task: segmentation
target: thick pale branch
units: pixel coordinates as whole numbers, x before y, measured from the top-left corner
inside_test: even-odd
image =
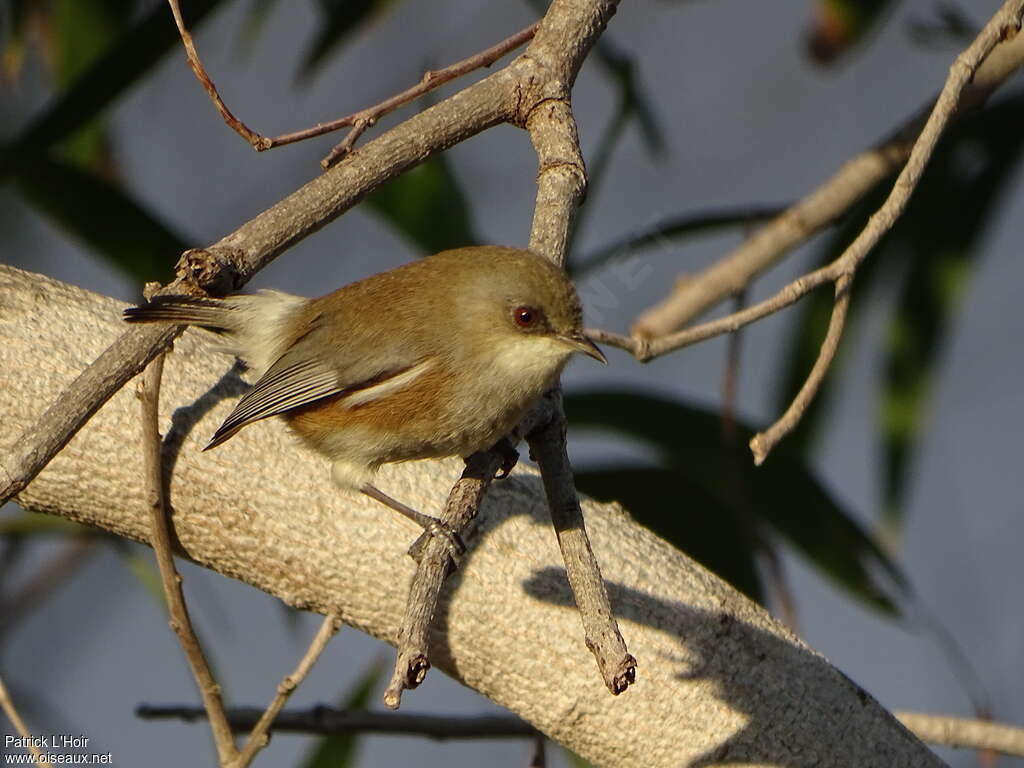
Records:
[[[485,500],[470,549],[442,593],[431,642],[431,663],[516,713],[597,765],[649,768],[730,761],[759,766],[799,764],[813,754],[819,763],[837,766],[936,766],[941,763],[871,699],[752,603],[630,519],[616,506],[583,502],[588,532],[607,584],[611,605],[645,670],[634,696],[611,697],[594,672],[592,659],[579,642],[580,621],[550,527],[542,486],[536,475],[522,469],[493,487]],[[166,359],[160,422],[166,432],[165,459],[173,468],[169,490],[181,552],[199,564],[250,583],[297,607],[326,613],[336,608],[345,622],[395,644],[415,564],[404,552],[418,529],[362,496],[343,496],[328,481],[328,468],[273,421],[253,425],[213,452],[200,449],[233,404],[239,388],[224,377],[232,361],[211,351],[216,341],[204,332],[187,331]],[[55,395],[120,333],[122,304],[37,276],[0,266],[0,419],[8,428],[0,437],[2,454]],[[139,478],[142,462],[135,442],[124,438],[138,430],[138,407],[129,391],[116,395],[19,496],[22,506],[71,518],[141,541],[148,541],[149,525]],[[419,462],[384,469],[381,487],[430,514],[461,471],[458,462]]]
[[[1017,757],[1024,757],[1024,728],[1003,723],[997,723],[957,717],[903,711],[895,713],[898,719],[921,739],[926,742],[961,748],[980,750],[990,750]]]
[[[252,275],[291,246],[322,227],[361,200],[370,190],[428,157],[508,118],[519,103],[513,93],[518,73],[506,68],[410,119],[365,145],[361,150],[209,247],[186,252],[178,266],[178,277],[169,290],[185,293],[208,291],[219,295],[240,288]],[[68,389],[60,395],[0,461],[0,504],[19,492],[111,395],[169,344],[179,332],[176,328],[142,326],[124,331]]]

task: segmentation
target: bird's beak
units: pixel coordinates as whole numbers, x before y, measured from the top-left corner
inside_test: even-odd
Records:
[[[608,361],[602,351],[581,331],[577,331],[570,334],[560,335],[557,338],[574,350],[587,355],[603,363],[607,364]]]

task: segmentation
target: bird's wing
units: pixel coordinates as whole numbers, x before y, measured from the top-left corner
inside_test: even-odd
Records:
[[[410,383],[426,368],[425,364],[414,359],[403,359],[394,355],[374,355],[376,362],[354,359],[346,361],[336,345],[331,345],[323,327],[315,323],[313,327],[290,347],[242,397],[224,422],[217,430],[204,450],[208,450],[224,442],[244,427],[254,422],[308,405],[329,397],[348,394],[353,397],[353,404],[367,402]]]

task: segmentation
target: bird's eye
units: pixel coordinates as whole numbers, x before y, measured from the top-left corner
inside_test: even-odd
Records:
[[[527,306],[519,306],[513,312],[513,317],[516,324],[520,327],[525,329],[532,328],[537,322],[539,315],[539,311]]]

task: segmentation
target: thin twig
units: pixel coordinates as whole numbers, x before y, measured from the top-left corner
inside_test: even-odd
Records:
[[[754,435],[749,444],[756,465],[762,464],[772,449],[797,425],[819,389],[834,359],[844,329],[850,298],[851,276],[843,275],[837,280],[835,289],[836,297],[828,328],[817,358],[808,376],[800,390],[783,415],[768,429]]]
[[[566,421],[561,406],[561,395],[558,391],[555,396],[558,406],[551,420],[526,436],[533,456],[540,470],[556,535],[566,568],[567,575],[583,625],[586,645],[594,655],[606,686],[615,695],[622,693],[635,681],[636,660],[628,652],[611,607],[606,587],[588,538],[565,444]]]
[[[877,145],[846,162],[835,174],[803,199],[779,215],[754,236],[721,259],[677,286],[670,296],[644,313],[635,321],[631,333],[637,337],[657,338],[673,332],[724,298],[748,285],[751,280],[775,264],[798,245],[838,219],[873,188],[905,163],[934,105],[933,100]],[[977,70],[963,94],[955,117],[959,117],[984,104],[988,97],[1024,64],[1024,36],[1006,36]]]
[[[895,711],[894,715],[906,727],[925,742],[960,748],[966,748],[980,750],[990,750],[1011,756],[1024,757],[1024,727],[972,719],[913,712]]]
[[[402,624],[398,636],[396,659],[392,676],[384,694],[384,705],[391,709],[400,707],[402,691],[415,688],[422,683],[430,667],[429,656],[429,632],[440,596],[441,588],[447,576],[455,567],[449,544],[443,537],[435,537],[426,532],[415,544],[413,550],[418,561],[417,570],[410,587]],[[502,457],[496,450],[476,453],[469,458],[463,474],[453,487],[439,521],[446,529],[459,537],[476,516],[485,493],[502,463]]]
[[[182,581],[173,560],[168,504],[165,491],[161,457],[161,437],[158,430],[158,409],[164,357],[160,355],[146,369],[138,390],[143,425],[142,438],[147,504],[151,513],[151,542],[155,553],[170,617],[170,625],[177,635],[190,667],[205,708],[208,713],[220,765],[231,765],[239,756],[227,721],[219,687],[213,676],[192,625],[182,590]]]
[[[53,764],[45,759],[35,739],[20,716],[11,699],[1,676],[0,678],[0,706],[8,717],[22,741],[20,745],[29,751],[35,759],[37,765],[45,766],[45,768],[53,768]]]
[[[529,768],[546,768],[546,744],[547,740],[543,733],[539,732],[535,734],[533,741],[533,748]]]
[[[437,740],[458,739],[488,739],[529,737],[538,733],[534,727],[515,715],[495,715],[473,716],[411,714],[341,710],[325,706],[317,706],[307,710],[288,710],[278,713],[272,724],[273,731],[327,735],[354,733],[380,733],[401,735],[422,736]],[[175,719],[190,722],[207,718],[207,712],[201,707],[140,705],[136,710],[136,715],[144,719]],[[232,728],[239,733],[251,729],[263,714],[259,708],[236,707],[228,709],[228,718]]]
[[[268,148],[266,144],[267,139],[251,130],[233,114],[221,98],[216,87],[204,68],[196,50],[190,33],[187,29],[182,16],[178,0],[168,0],[176,24],[184,46],[188,62],[195,75],[210,97],[219,113],[225,122],[251,145],[258,150]]]
[[[323,135],[351,125],[350,133],[320,162],[324,169],[329,168],[350,151],[360,136],[383,116],[453,80],[477,69],[489,66],[510,52],[532,39],[540,23],[535,22],[498,43],[467,58],[439,70],[427,71],[417,84],[375,105],[335,120],[318,124],[312,127],[274,137],[266,137],[252,130],[234,115],[221,98],[215,85],[203,66],[181,14],[178,0],[168,0],[186,52],[188,63],[227,125],[246,140],[258,152]]]
[[[830,340],[839,341],[848,304],[848,284],[860,264],[901,215],[921,178],[941,135],[957,110],[962,92],[986,57],[1000,41],[1017,35],[1024,12],[1024,0],[1007,0],[968,48],[956,58],[935,104],[886,200],[851,244],[835,261],[794,281],[773,296],[743,311],[675,333],[651,339],[635,334],[631,337],[599,330],[587,330],[592,340],[627,349],[642,362],[690,344],[737,329],[790,305],[810,291],[827,282],[835,283],[837,299],[828,336],[809,378],[786,414],[769,430],[750,441],[756,464],[761,464],[777,441],[795,426],[817,389],[835,354],[835,348],[829,346]]]
[[[375,105],[335,121],[308,130],[285,135],[271,140],[270,147],[276,146],[352,125],[348,135],[320,162],[323,168],[329,168],[348,153],[365,130],[373,125],[382,117],[450,81],[482,67],[488,67],[496,61],[533,38],[540,24],[539,20],[491,47],[444,68],[425,72],[419,83]]]
[[[268,731],[289,698],[297,687],[305,678],[331,639],[337,632],[341,624],[340,618],[336,613],[325,616],[321,625],[304,655],[292,673],[284,678],[278,686],[274,698],[253,726],[233,768],[247,768],[257,753],[269,742]],[[235,727],[228,714],[229,727]]]
[[[429,632],[444,582],[456,565],[452,560],[450,542],[424,531],[410,549],[410,553],[417,561],[417,571],[410,586],[405,613],[398,637],[396,659],[392,677],[384,695],[384,704],[393,710],[399,708],[403,690],[415,688],[423,681],[429,668]],[[512,433],[492,448],[470,456],[461,478],[454,484],[439,520],[453,535],[460,536],[476,517],[484,497],[498,471],[504,476],[511,470],[517,459],[515,447],[529,431],[553,417],[554,400],[547,394],[530,411]]]

